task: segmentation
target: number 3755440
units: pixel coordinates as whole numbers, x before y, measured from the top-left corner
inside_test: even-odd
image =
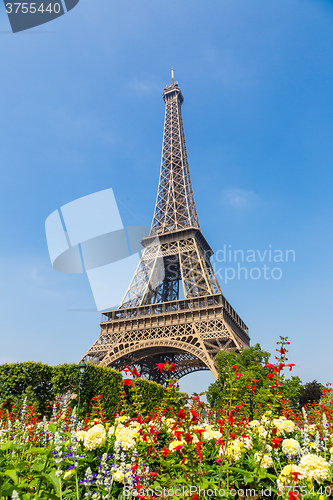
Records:
[[[6,8],[6,12],[9,14],[15,13],[16,14],[20,13],[24,14],[28,13],[32,14],[37,13],[53,13],[57,14],[60,13],[61,7],[60,3],[45,3],[37,4],[33,2],[24,2],[22,3],[15,2],[11,3],[5,3]]]

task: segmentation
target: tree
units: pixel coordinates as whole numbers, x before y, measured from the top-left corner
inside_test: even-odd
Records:
[[[317,403],[320,401],[322,394],[323,390],[323,386],[318,382],[316,380],[312,380],[314,381],[307,383],[301,388],[299,402],[300,406],[303,406],[308,403]]]
[[[296,407],[300,406],[299,405],[299,401],[300,395],[302,388],[302,383],[301,379],[297,376],[293,376],[289,379],[284,379],[281,388],[281,393],[283,394],[284,398],[288,400],[289,401],[291,406]]]
[[[262,350],[260,344],[242,350],[238,353],[234,352],[220,352],[217,358],[218,380],[209,387],[207,395],[207,400],[214,409],[221,409],[227,399],[233,398],[233,404],[239,404],[244,403],[245,412],[249,418],[253,418],[257,410],[261,408],[266,409],[267,405],[272,399],[273,395],[270,389],[270,381],[267,377],[268,371],[263,365],[267,364],[270,357],[270,353]],[[232,378],[232,389],[230,389],[230,381]],[[235,372],[239,375],[234,376]]]
[[[298,406],[302,387],[302,383],[300,378],[296,376],[286,379],[282,373],[280,375],[280,384],[278,388],[275,387],[270,377],[271,373],[265,365],[269,363],[270,353],[261,349],[260,343],[243,350],[239,353],[233,352],[219,352],[217,359],[217,366],[219,374],[218,380],[209,387],[207,397],[208,401],[214,409],[221,409],[225,404],[226,399],[232,398],[234,404],[238,404],[244,403],[244,410],[246,415],[252,419],[260,414],[264,413],[268,407],[272,408],[272,402],[275,401],[276,409],[281,405],[281,399],[288,400],[291,406]],[[283,357],[287,352],[283,347]],[[232,391],[230,388],[230,381],[232,378]],[[235,376],[235,367],[236,369],[238,376]],[[280,393],[278,398],[280,403],[275,396]],[[280,347],[277,352],[282,352]]]

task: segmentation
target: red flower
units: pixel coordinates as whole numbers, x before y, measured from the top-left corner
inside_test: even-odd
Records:
[[[175,372],[176,371],[176,367],[175,363],[172,362],[169,367],[169,371],[171,372]]]
[[[199,417],[198,413],[194,410],[190,410],[191,415],[192,413],[192,418],[191,423],[195,423],[193,424],[197,423],[197,422],[199,418]]]
[[[165,457],[167,457],[167,456],[170,452],[171,451],[167,448],[165,447],[160,451],[162,451]]]
[[[298,472],[294,471],[296,472],[292,472],[290,473],[294,476],[293,477],[296,484],[298,482],[298,478],[300,474],[301,476],[301,472]]]
[[[181,435],[183,434],[183,431],[175,430],[174,433],[178,441],[182,440],[181,439]]]
[[[268,367],[269,371],[272,371],[273,370],[275,374],[279,372],[280,371],[282,370],[281,365],[282,365],[283,368],[283,365],[281,364],[280,363],[280,367],[275,367],[277,366],[271,363],[267,364],[265,364],[264,367]]]
[[[202,438],[202,434],[205,432],[204,429],[197,429],[196,428],[195,433],[200,435],[200,439]]]
[[[132,381],[132,379],[123,379],[124,385],[127,386],[131,385]]]
[[[200,442],[196,443],[196,446],[197,452],[200,458],[200,461],[202,461],[201,447],[202,441],[198,441]]]
[[[288,364],[287,364],[284,366],[289,367],[289,371],[292,371],[292,367],[297,366],[298,366],[298,365],[292,363]]]
[[[156,370],[157,368],[160,372],[161,374],[163,370],[165,365],[164,363],[158,363],[155,368]]]
[[[193,496],[191,499],[192,500],[199,500],[199,498],[195,492]]]
[[[178,445],[178,446],[174,448],[174,450],[179,452],[180,454],[181,452],[181,448],[182,450],[183,445]]]
[[[185,439],[186,443],[188,444],[192,442],[193,440],[193,439],[189,433],[190,432],[187,432],[184,439]]]
[[[181,409],[178,413],[178,417],[182,419],[185,419],[186,417],[186,413],[184,409]]]
[[[276,437],[272,439],[272,445],[273,449],[277,449],[279,447],[280,443],[283,440],[280,438]]]
[[[140,376],[140,375],[137,371],[135,367],[134,367],[132,371],[132,375],[137,378],[141,377]]]
[[[300,497],[300,492],[295,493],[292,491],[289,492],[289,496],[288,500],[298,500],[302,497]]]

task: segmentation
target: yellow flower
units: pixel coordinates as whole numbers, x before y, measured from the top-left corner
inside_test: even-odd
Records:
[[[247,450],[249,450],[253,448],[253,442],[251,437],[249,436],[242,436],[237,439],[242,443],[243,447]]]
[[[323,458],[319,456],[312,454],[307,454],[302,457],[299,464],[301,468],[302,472],[302,477],[311,480],[316,480],[319,484],[328,478],[329,470],[330,467],[328,462]]]
[[[122,483],[124,483],[124,480],[131,476],[131,465],[127,465],[123,464],[125,465],[119,465],[112,469],[111,473],[115,481]]]
[[[260,426],[260,422],[257,420],[253,420],[249,422],[248,425],[249,427],[254,428],[258,427]]]
[[[282,494],[284,489],[288,486],[293,486],[298,482],[292,474],[293,472],[297,472],[301,473],[301,468],[297,465],[293,464],[289,464],[283,468],[277,480],[277,484],[278,488]]]
[[[123,425],[120,429],[117,427],[115,432],[116,438],[115,446],[116,448],[120,446],[125,450],[128,450],[135,447],[136,445],[136,441],[139,435],[138,431],[140,430],[136,427],[123,427]]]
[[[286,419],[287,418],[282,416],[275,419],[273,421],[273,425],[276,427],[277,431],[277,435],[281,435],[283,433],[290,433],[295,431],[295,424],[293,421]]]
[[[228,444],[225,450],[225,456],[236,461],[240,460],[242,457],[243,452],[245,451],[244,446],[240,441],[236,440],[235,440]],[[223,454],[223,447],[221,447],[221,452],[219,453]]]
[[[91,450],[96,449],[104,445],[106,440],[106,432],[104,427],[102,424],[98,424],[88,430],[84,437],[84,445],[86,449]]]
[[[312,435],[316,433],[317,429],[317,426],[314,424],[310,424],[312,425],[308,425],[307,428],[307,429],[309,433],[310,434]]]
[[[260,462],[260,467],[267,469],[273,466],[273,461],[271,455],[270,455],[266,453],[265,454],[259,453],[255,453],[255,458],[256,462]]]
[[[76,438],[78,442],[83,442],[84,440],[85,434],[86,436],[86,431],[82,430],[77,432],[76,433]]]
[[[292,439],[284,439],[282,443],[282,452],[291,456],[295,456],[301,453],[301,448],[299,443],[297,440],[290,438]]]
[[[67,479],[76,472],[74,471],[76,470],[72,469],[68,471],[66,471],[66,473],[64,475],[63,479]]]

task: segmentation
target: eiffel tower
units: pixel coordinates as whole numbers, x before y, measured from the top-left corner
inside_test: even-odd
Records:
[[[141,376],[163,384],[167,375],[154,368],[159,363],[174,362],[176,366],[175,376],[179,378],[192,372],[209,369],[217,379],[216,358],[219,351],[237,351],[241,348],[249,346],[248,328],[224,297],[210,262],[213,251],[201,232],[191,183],[181,111],[184,98],[171,70],[171,84],[164,89],[163,98],[166,105],[161,166],[157,199],[150,234],[141,241],[144,250],[136,272],[118,309],[104,312],[102,316],[100,336],[81,360],[110,367],[120,371],[128,365],[134,366],[140,371]],[[180,299],[180,282],[182,286],[182,294]]]

